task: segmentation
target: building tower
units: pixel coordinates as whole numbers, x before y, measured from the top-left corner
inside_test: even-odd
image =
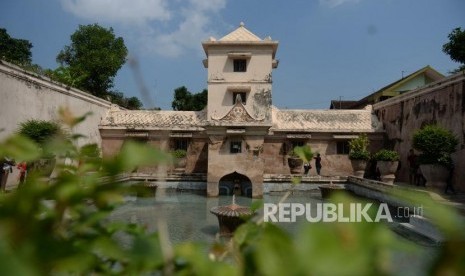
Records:
[[[242,193],[254,197],[262,196],[264,161],[260,154],[263,147],[264,138],[268,133],[272,119],[272,69],[277,68],[278,62],[275,58],[278,45],[278,41],[272,41],[270,37],[261,39],[250,31],[241,23],[239,27],[219,40],[212,38],[202,44],[207,57],[203,62],[208,72],[208,87],[207,122],[206,132],[209,138],[207,186],[207,195],[216,196],[223,191],[229,195],[232,189],[239,188]]]

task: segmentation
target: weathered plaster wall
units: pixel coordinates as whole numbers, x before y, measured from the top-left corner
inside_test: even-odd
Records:
[[[272,65],[272,54],[273,50],[271,46],[264,48],[262,44],[257,46],[253,45],[235,46],[226,47],[222,46],[218,46],[215,50],[212,46],[208,54],[208,81],[214,82],[217,81],[240,82],[260,82],[264,80],[268,80],[270,77]],[[247,72],[233,72],[233,58],[228,57],[228,52],[238,52],[251,53],[251,58],[247,58]]]
[[[452,155],[456,168],[453,183],[457,190],[465,191],[465,170],[462,169],[465,165],[465,98],[463,94],[465,89],[465,72],[460,73],[431,84],[425,87],[409,92],[397,97],[384,101],[373,106],[375,112],[384,124],[388,140],[394,145],[396,150],[401,154],[401,168],[397,175],[397,180],[408,182],[408,166],[407,157],[409,149],[412,147],[412,140],[413,132],[418,129],[427,124],[436,123],[450,130],[456,135],[459,140],[459,144],[457,148],[457,152]]]
[[[322,159],[321,163],[322,167],[321,171],[321,175],[326,176],[343,176],[352,175],[353,172],[351,164],[347,154],[337,154],[337,144],[338,140],[332,138],[332,135],[323,135],[314,135],[315,137],[310,138],[306,143],[313,151],[315,158],[317,153],[320,153]],[[287,154],[285,148],[290,148],[290,141],[284,137],[281,137],[281,139],[277,138],[265,140],[263,153],[262,153],[265,164],[265,174],[288,174],[291,172],[287,162]],[[370,152],[374,152],[382,147],[382,138],[381,134],[370,136]],[[312,168],[309,173],[310,176],[317,176],[314,159],[311,163]],[[287,147],[283,145],[287,143]]]
[[[185,169],[186,173],[207,173],[208,153],[208,139],[205,137],[196,137],[191,138],[187,152],[187,161]],[[123,129],[101,129],[102,143],[102,152],[104,157],[110,157],[118,154],[125,141],[133,138],[126,136],[127,131]],[[147,138],[139,141],[153,147],[169,153],[170,147],[170,142],[169,131],[149,131]],[[137,168],[137,172],[149,174],[165,174],[174,170],[174,165],[162,164],[159,166],[156,165]]]
[[[252,197],[261,197],[263,193],[263,184],[264,162],[259,152],[254,153],[255,145],[263,145],[263,137],[257,136],[235,137],[217,136],[215,140],[209,143],[208,159],[207,192],[209,196],[218,196],[218,183],[223,176],[236,172],[249,178],[252,183]],[[230,144],[231,140],[237,141],[238,139],[242,139],[242,153],[230,154]],[[246,144],[250,145],[248,150]]]
[[[98,127],[101,118],[110,107],[111,103],[79,90],[66,88],[60,84],[52,82],[48,78],[36,76],[4,61],[0,61],[0,130],[0,140],[1,140],[14,133],[18,128],[19,123],[32,119],[58,121],[58,111],[60,107],[67,107],[75,116],[81,116],[88,112],[93,112],[84,122],[75,127],[74,132],[88,136],[78,141],[79,145],[90,143],[97,143],[100,147],[101,143]]]
[[[271,121],[271,109],[272,99],[271,84],[261,83],[262,84],[245,85],[251,89],[246,94],[246,100],[245,107],[248,113],[256,119],[264,119],[267,121]],[[233,97],[233,91],[228,91],[228,87],[231,87],[231,84],[223,83],[218,83],[213,85],[209,84],[208,103],[209,101],[208,112],[209,116],[208,119],[214,118],[215,119],[219,119],[225,116],[230,111],[234,104]],[[216,104],[210,104],[210,102],[214,102]]]
[[[187,158],[186,173],[206,173],[208,166],[208,139],[204,138],[191,139],[192,140],[189,146],[188,151]]]
[[[230,110],[233,105],[233,92],[247,92],[246,108],[249,113],[256,118],[260,118],[264,117],[268,122],[271,118],[270,106],[271,108],[272,56],[273,50],[272,46],[266,47],[262,45],[248,45],[239,46],[238,45],[227,47],[210,48],[208,55],[208,111],[207,118],[211,119],[212,116],[217,118],[223,116]],[[234,59],[227,55],[231,52],[251,53],[251,57],[247,58],[247,68],[246,72],[234,72],[233,67]]]

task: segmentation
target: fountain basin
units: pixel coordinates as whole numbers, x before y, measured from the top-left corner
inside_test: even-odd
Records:
[[[220,229],[220,236],[231,236],[238,227],[246,221],[246,220],[254,215],[254,213],[249,207],[237,205],[234,201],[234,196],[232,205],[220,206],[214,207],[210,209],[211,213],[217,216]]]

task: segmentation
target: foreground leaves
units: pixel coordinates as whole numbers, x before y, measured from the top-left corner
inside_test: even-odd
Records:
[[[80,136],[68,136],[51,142],[47,151],[57,158],[53,181],[44,178],[40,171],[30,173],[25,184],[16,191],[0,195],[0,275],[169,275],[173,274],[186,275],[390,275],[395,273],[394,254],[407,251],[418,252],[421,248],[398,238],[383,223],[307,223],[295,234],[291,234],[274,224],[249,221],[239,228],[232,239],[220,239],[212,245],[187,242],[172,247],[164,232],[148,233],[144,226],[122,221],[111,221],[108,217],[114,209],[123,204],[125,194],[137,192],[131,187],[117,181],[120,174],[130,172],[140,166],[170,162],[170,156],[149,146],[129,142],[124,145],[119,155],[106,159],[100,159],[96,145],[87,145],[77,149],[69,139],[76,139]],[[462,217],[449,208],[434,202],[428,197],[402,191],[392,194],[409,203],[424,206],[429,218],[437,224],[447,240],[438,250],[437,258],[430,264],[431,275],[465,275],[464,223]],[[22,137],[13,137],[0,144],[0,154],[19,160],[34,161],[41,157],[42,151],[31,141]],[[350,204],[355,199],[340,197],[333,200],[343,204]],[[252,207],[256,211],[264,202],[258,201]],[[69,125],[81,120],[68,119]],[[303,148],[302,156],[310,156]]]

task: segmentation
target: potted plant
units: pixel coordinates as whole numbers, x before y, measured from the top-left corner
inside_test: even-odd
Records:
[[[444,191],[449,176],[450,170],[453,166],[451,155],[456,149],[458,142],[458,140],[452,132],[444,128],[437,125],[428,125],[413,133],[413,147],[421,153],[418,158],[421,172],[426,180],[425,185],[437,189]]]
[[[288,154],[288,166],[289,164],[291,174],[298,174],[302,173],[302,169],[304,161],[305,162],[310,162],[311,159],[312,161],[313,155],[310,146],[306,145],[304,146],[297,146],[292,149]]]
[[[397,170],[400,157],[397,151],[383,149],[373,154],[373,158],[376,162],[377,167],[381,176],[381,181],[389,184],[393,184],[395,179],[395,173]]]
[[[43,120],[38,120],[32,119],[25,122],[21,123],[17,132],[19,134],[30,139],[36,143],[38,147],[42,150],[42,158],[39,159],[30,163],[30,170],[37,171],[40,175],[48,177],[50,176],[54,169],[56,161],[55,157],[51,150],[47,145],[52,139],[54,137],[62,133],[61,127],[57,123]]]
[[[366,134],[360,134],[358,137],[349,141],[349,158],[351,162],[355,176],[363,178],[367,164],[367,162],[370,158],[370,154],[367,148],[368,148],[369,142],[368,138]]]
[[[185,169],[187,162],[187,151],[183,149],[178,149],[171,152],[171,153],[175,160],[174,161],[175,170],[178,171],[182,172],[186,170]]]

